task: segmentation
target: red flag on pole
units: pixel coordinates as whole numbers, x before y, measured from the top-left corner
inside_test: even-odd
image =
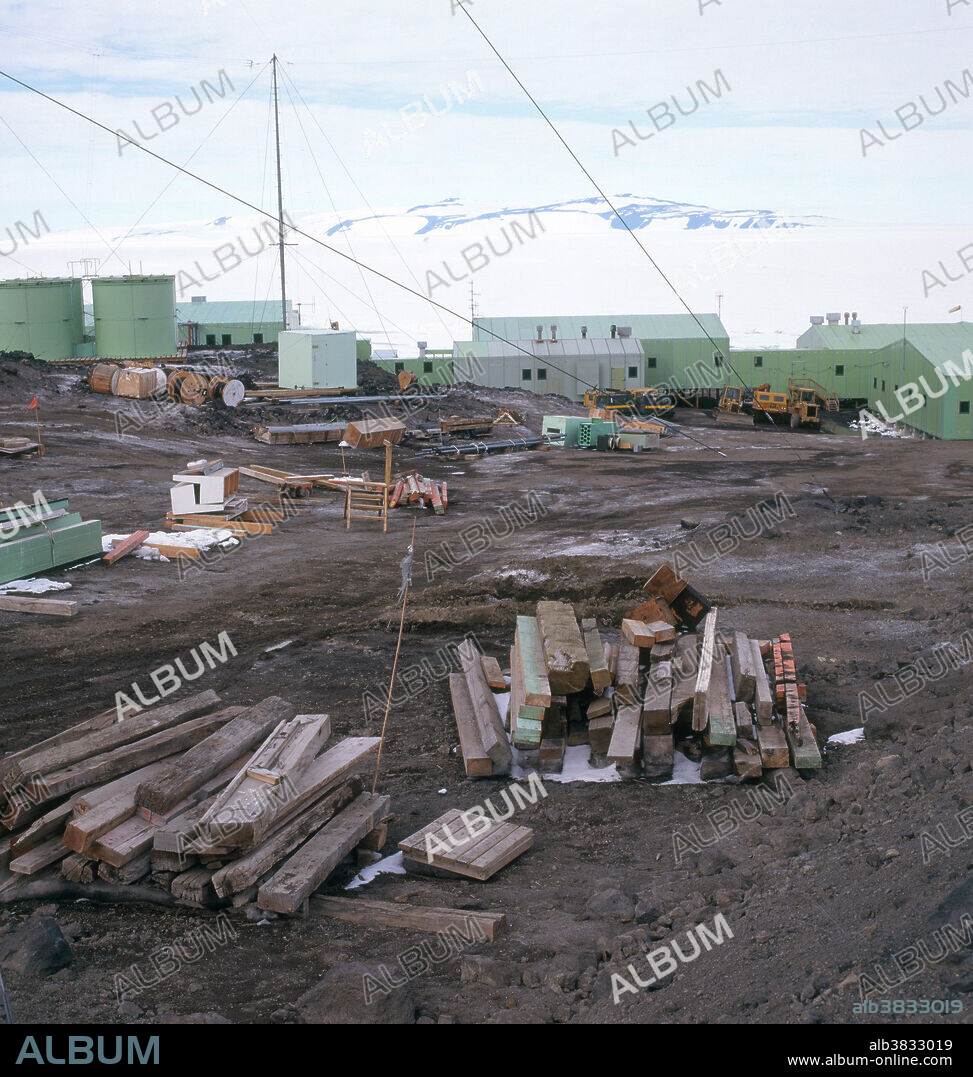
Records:
[[[38,406],[37,396],[34,396],[33,400],[28,406],[28,410],[36,409]]]

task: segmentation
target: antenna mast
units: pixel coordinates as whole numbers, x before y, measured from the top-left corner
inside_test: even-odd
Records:
[[[282,184],[278,95],[277,58],[275,53],[272,57],[273,87],[275,126],[277,188],[278,198],[278,234],[281,292],[282,329],[287,330],[286,279],[284,253],[284,222],[282,198]]]

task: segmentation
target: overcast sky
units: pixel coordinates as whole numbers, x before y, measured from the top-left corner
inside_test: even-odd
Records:
[[[973,95],[945,92],[946,108],[907,132],[895,112],[922,95],[934,111],[946,79],[968,94],[973,0],[721,0],[613,0],[598,4],[576,0],[474,0],[467,8],[604,189],[734,209],[759,208],[898,227],[959,229],[968,221]],[[454,0],[172,0],[164,5],[98,0],[70,3],[32,0],[6,4],[0,16],[5,71],[110,128],[118,129],[259,207],[274,208],[268,60],[275,50],[281,59],[285,203],[294,214],[402,207],[454,197],[494,204],[537,205],[594,194],[592,187]],[[199,185],[106,133],[8,80],[0,78],[0,143],[5,177],[0,189],[0,231],[40,210],[52,232],[77,232],[78,254],[102,255],[134,226],[155,228],[249,212],[230,198]],[[689,105],[687,86],[714,85],[719,70],[726,85],[720,95],[643,142],[632,131],[652,132],[645,110],[676,95]],[[408,133],[400,110],[427,96],[439,107],[451,81],[476,92]],[[9,278],[36,267],[26,246],[1,273]],[[139,258],[137,232],[123,244],[128,257]],[[862,128],[877,137],[862,151]],[[636,143],[619,145],[618,130]]]

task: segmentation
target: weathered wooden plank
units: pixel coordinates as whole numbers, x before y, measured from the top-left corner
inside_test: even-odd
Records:
[[[199,852],[206,852],[205,840],[212,840],[215,845],[234,848],[246,847],[263,840],[277,824],[285,822],[337,784],[367,756],[378,748],[380,737],[360,737],[345,739],[321,755],[295,783],[284,783],[276,788],[248,778],[226,795],[221,795],[202,817]]]
[[[20,856],[10,860],[9,870],[15,874],[32,875],[57,862],[67,855],[69,851],[62,843],[59,835],[49,839]]]
[[[754,664],[752,641],[742,632],[736,631],[732,634],[730,648],[730,656],[733,679],[733,690],[736,701],[753,703],[757,676]]]
[[[759,643],[751,640],[751,652],[753,656],[753,669],[755,680],[754,696],[756,716],[758,724],[764,726],[770,726],[772,719],[774,702]]]
[[[660,566],[643,587],[643,592],[654,597],[660,598],[670,604],[686,588],[686,582],[679,577],[670,565],[666,563]]]
[[[119,542],[103,555],[102,559],[106,564],[111,565],[138,549],[151,533],[147,530],[137,530]]]
[[[705,730],[708,719],[708,697],[715,655],[717,610],[713,609],[706,617],[704,624],[704,631],[694,694],[693,719],[693,729],[697,731]]]
[[[70,767],[45,775],[40,783],[29,782],[26,786],[28,797],[39,798],[40,802],[48,802],[82,788],[120,775],[188,748],[202,740],[223,723],[218,717],[206,716],[166,729],[110,752],[87,759]]]
[[[0,598],[0,611],[39,614],[54,616],[74,616],[78,611],[78,603],[74,601],[49,599],[3,594]]]
[[[460,931],[465,938],[473,936],[473,925],[489,941],[494,941],[506,931],[506,919],[505,914],[479,911],[473,912],[425,906],[412,906],[388,902],[316,895],[311,898],[311,912],[346,922],[384,928],[398,928],[425,933],[449,932],[454,929]]]
[[[492,776],[492,762],[483,749],[466,679],[462,674],[454,673],[449,675],[449,687],[466,775],[471,778]]]
[[[226,898],[246,890],[257,883],[281,861],[358,797],[362,791],[362,784],[359,778],[354,778],[311,806],[290,822],[275,831],[253,850],[239,859],[217,870],[211,879],[216,895]]]
[[[638,647],[630,643],[624,641],[619,645],[615,681],[616,688],[614,698],[618,707],[641,705],[642,698],[639,688],[640,677],[639,664],[640,653]]]
[[[758,725],[756,727],[756,734],[762,765],[767,768],[777,768],[789,766],[790,761],[790,754],[784,733],[780,726],[774,724]]]
[[[281,722],[272,735],[257,751],[245,767],[247,775],[272,785],[277,785],[287,776],[293,781],[304,772],[329,738],[331,727],[329,715],[298,715]],[[285,709],[290,709],[291,705],[280,699]]]
[[[730,697],[728,675],[725,661],[717,657],[713,660],[709,689],[707,696],[707,733],[710,744],[722,746],[733,746],[736,742],[736,726],[735,717]]]
[[[649,649],[654,646],[656,639],[655,632],[643,622],[631,619],[623,619],[621,625],[623,639],[629,644],[641,649]]]
[[[589,744],[592,752],[599,755],[607,754],[610,746],[615,719],[613,714],[609,713],[592,719],[588,723]]]
[[[736,702],[733,706],[737,737],[751,738],[753,735],[753,720],[748,703]]]
[[[642,741],[642,768],[644,776],[656,779],[663,779],[671,777],[674,764],[674,746],[671,732],[656,734],[643,734]]]
[[[763,768],[759,754],[755,756],[738,747],[734,749],[733,758],[734,772],[739,776],[745,779],[753,779],[761,777]]]
[[[568,694],[582,691],[588,682],[590,671],[587,652],[572,606],[565,602],[542,601],[537,604],[537,622],[550,689],[554,694]]]
[[[671,725],[671,700],[673,683],[671,662],[651,662],[646,683],[645,693],[642,704],[642,731],[647,734],[655,734],[668,733]]]
[[[189,750],[165,764],[158,772],[138,787],[134,799],[135,805],[156,814],[164,814],[186,798],[191,792],[222,771],[234,760],[247,752],[279,722],[293,715],[297,708],[278,697],[271,697],[250,708],[238,707],[228,708],[217,712],[226,719],[226,724]]]
[[[66,847],[74,852],[86,854],[95,840],[132,816],[136,811],[135,786],[119,790],[116,794],[93,805],[88,805],[84,811],[66,822],[62,840]],[[143,770],[143,777],[148,780],[160,772],[164,764],[159,763]]]
[[[6,772],[5,784],[7,788],[30,775],[47,774],[64,769],[91,757],[98,756],[149,735],[165,730],[211,711],[219,701],[219,696],[210,689],[198,694],[118,720],[104,727],[74,739],[31,751],[18,757]]]
[[[550,706],[552,691],[547,672],[539,626],[536,618],[519,615],[516,619],[515,644],[519,651],[523,690],[521,702],[527,705],[546,708]]]
[[[494,691],[501,692],[506,692],[508,688],[506,681],[501,671],[499,663],[495,657],[483,655],[481,659],[484,675],[490,688]]]
[[[785,725],[784,732],[790,752],[791,765],[797,769],[819,769],[822,765],[822,760],[813,731],[802,708],[799,703],[797,707],[798,717],[797,730],[792,730],[789,725]]]
[[[457,650],[469,691],[474,713],[484,750],[493,763],[502,770],[508,770],[512,762],[512,752],[503,725],[495,698],[488,685],[484,676],[479,654],[471,640],[464,640]]]
[[[299,912],[304,902],[327,878],[344,857],[373,829],[387,812],[390,797],[364,793],[287,859],[279,870],[259,888],[257,903],[260,908],[289,915]]]
[[[589,618],[582,621],[582,629],[589,665],[591,682],[595,692],[600,693],[610,686],[612,682],[612,677],[605,659],[604,646],[597,625],[596,619]]]
[[[637,705],[621,706],[617,713],[607,754],[608,762],[616,764],[620,773],[627,773],[637,765],[641,743],[641,707]]]

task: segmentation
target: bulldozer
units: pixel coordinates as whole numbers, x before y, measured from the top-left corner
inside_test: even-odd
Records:
[[[606,413],[605,417],[612,417],[615,413],[623,412],[630,416],[645,417],[668,418],[675,412],[675,401],[671,394],[662,389],[651,387],[634,389],[590,390],[585,393],[583,403],[590,409],[600,409]]]
[[[790,378],[787,392],[771,392],[770,383],[764,383],[751,391],[737,386],[724,386],[718,406],[719,418],[733,422],[734,415],[751,414],[754,421],[763,418],[771,422],[786,418],[793,429],[803,426],[820,427],[820,410],[838,411],[839,406],[838,397],[810,378]]]

